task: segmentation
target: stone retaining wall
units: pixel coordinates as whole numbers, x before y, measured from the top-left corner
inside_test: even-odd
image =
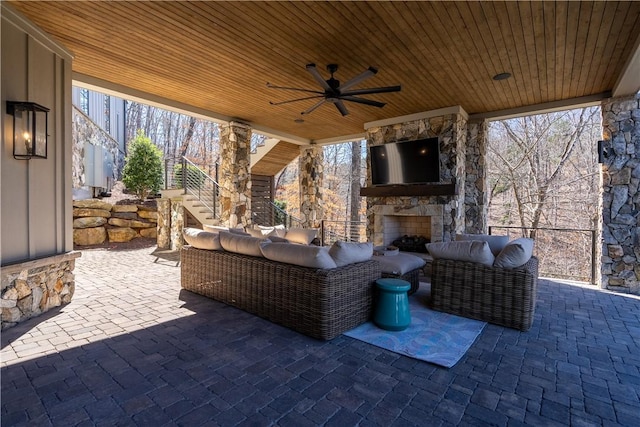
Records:
[[[74,244],[79,246],[101,244],[105,242],[127,242],[139,237],[156,238],[158,217],[157,208],[139,204],[114,205],[95,199],[73,201],[73,225],[74,229],[73,236]]]
[[[2,311],[1,316],[1,329],[3,330],[25,320],[39,315],[53,308],[69,303],[74,293],[75,287],[74,275],[75,259],[80,256],[80,252],[70,252],[65,254],[3,267],[2,274],[0,305]]]

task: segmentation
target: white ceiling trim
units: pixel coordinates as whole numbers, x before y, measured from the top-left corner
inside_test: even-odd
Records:
[[[633,51],[618,78],[612,91],[612,96],[616,97],[628,95],[634,95],[640,91],[640,35],[635,44]]]
[[[354,134],[334,137],[321,139],[313,141],[314,144],[321,145],[331,145],[351,142],[354,141],[359,141],[365,139],[365,133],[360,133],[358,134]]]
[[[434,117],[452,114],[461,114],[465,120],[469,118],[469,116],[465,110],[460,106],[454,106],[438,109],[402,116],[396,117],[370,122],[364,123],[364,129],[367,130],[371,128],[391,125],[426,119]]]
[[[538,104],[511,109],[501,110],[491,112],[474,114],[469,116],[469,120],[482,120],[486,119],[492,121],[504,120],[519,117],[548,113],[573,109],[584,108],[592,106],[599,106],[602,100],[612,97],[610,92],[603,92],[603,93],[581,97]]]

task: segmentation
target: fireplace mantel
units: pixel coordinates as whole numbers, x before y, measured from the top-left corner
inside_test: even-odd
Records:
[[[370,187],[364,187],[360,189],[360,196],[383,197],[408,196],[445,196],[450,195],[452,196],[457,194],[457,188],[456,184],[451,183],[449,184],[417,184],[395,185],[389,185]]]

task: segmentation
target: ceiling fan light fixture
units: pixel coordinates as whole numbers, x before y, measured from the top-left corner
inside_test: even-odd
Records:
[[[493,80],[498,81],[505,80],[511,77],[511,74],[508,72],[503,72],[493,76]]]

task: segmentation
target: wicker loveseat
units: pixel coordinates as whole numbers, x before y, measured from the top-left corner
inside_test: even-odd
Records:
[[[531,327],[535,310],[538,269],[538,259],[532,256],[527,263],[515,269],[488,266],[478,263],[446,259],[434,259],[432,265],[431,288],[431,303],[433,309],[525,331]]]
[[[379,263],[371,260],[329,269],[303,267],[253,256],[224,251],[207,250],[186,246],[181,251],[181,280],[182,288],[214,299],[249,312],[317,339],[328,340],[367,321],[372,316],[373,284],[381,275]]]

